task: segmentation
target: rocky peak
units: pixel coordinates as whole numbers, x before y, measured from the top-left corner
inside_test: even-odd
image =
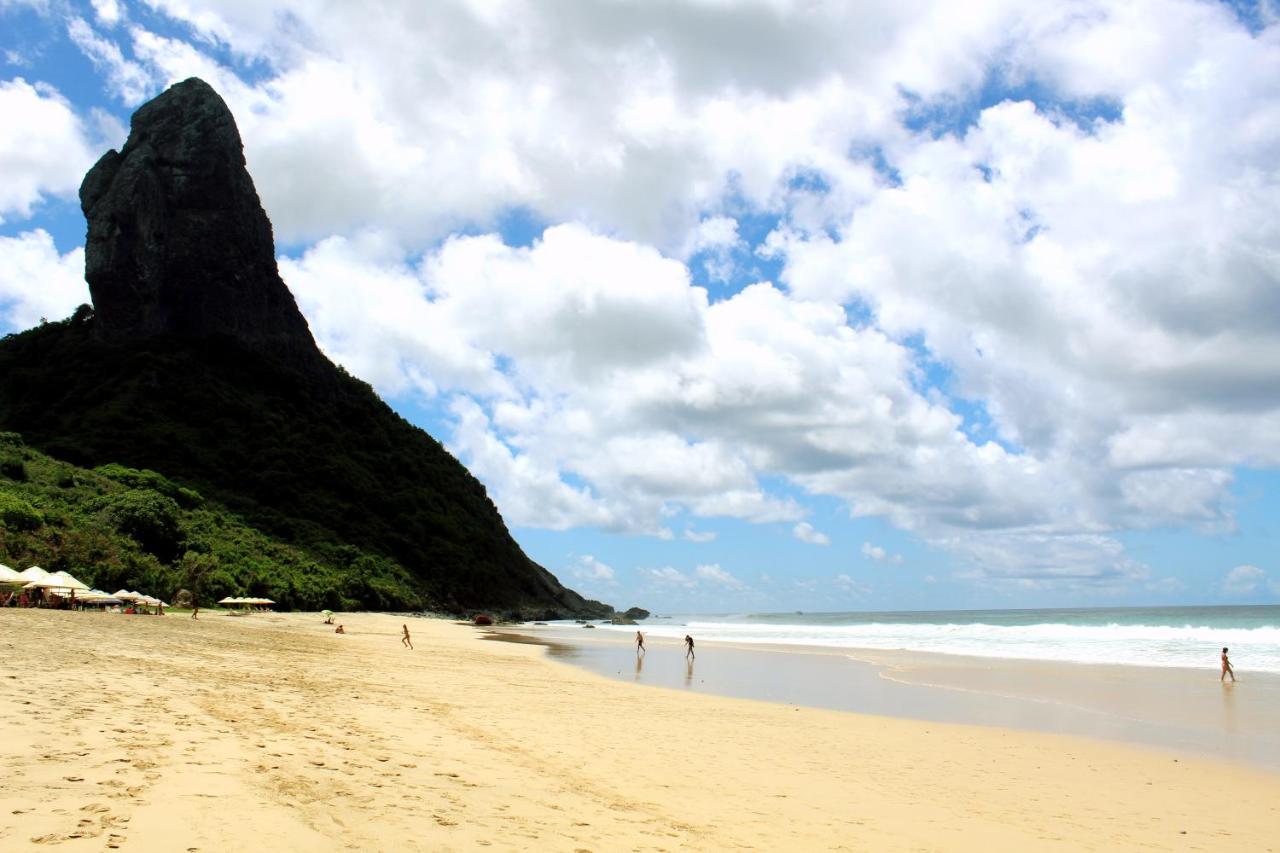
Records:
[[[127,142],[120,151],[108,151],[87,174],[80,189],[81,206],[87,218],[86,275],[95,309],[95,333],[106,339],[175,335],[190,338],[228,336],[253,349],[298,361],[319,356],[305,320],[277,271],[272,229],[246,167],[241,139],[232,114],[215,90],[198,78],[176,84],[135,112]]]

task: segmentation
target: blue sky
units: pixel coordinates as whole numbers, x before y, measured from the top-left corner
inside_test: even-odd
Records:
[[[1280,30],[1272,3],[1096,0],[1031,9],[1017,3],[821,6],[772,1],[548,4],[390,1],[377,18],[317,0],[0,1],[0,331],[66,315],[86,297],[76,187],[104,150],[122,144],[132,110],[171,83],[197,74],[219,89],[238,119],[251,171],[276,231],[282,271],[322,348],[449,447],[483,482],[526,551],[576,589],[614,604],[666,611],[861,610],[1280,601],[1280,566],[1273,562],[1280,454],[1280,207]]]

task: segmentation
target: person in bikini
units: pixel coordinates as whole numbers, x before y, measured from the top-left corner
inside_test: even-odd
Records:
[[[636,644],[637,656],[643,655],[645,652],[644,638],[641,632],[637,630],[636,635]]]
[[[402,644],[411,650],[414,649],[410,638],[410,634],[407,627],[407,623],[402,626],[403,631],[402,640]]]
[[[1221,655],[1221,665],[1222,669],[1219,681],[1223,681],[1228,674],[1230,674],[1233,684],[1236,680],[1233,669],[1228,658],[1228,647],[1223,647]]]
[[[690,635],[686,635],[684,639],[686,650],[686,658],[691,660],[695,658],[696,656],[694,652],[694,640]]]

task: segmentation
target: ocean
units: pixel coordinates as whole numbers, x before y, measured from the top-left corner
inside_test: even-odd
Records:
[[[839,648],[897,649],[984,657],[1168,667],[1217,668],[1221,647],[1228,646],[1233,667],[1242,672],[1280,673],[1280,605],[1226,606],[821,613],[768,613],[725,615],[676,615],[645,620],[639,628],[651,636],[681,638],[687,633],[699,640],[755,644],[800,645]],[[631,633],[636,628],[599,624],[603,630]]]

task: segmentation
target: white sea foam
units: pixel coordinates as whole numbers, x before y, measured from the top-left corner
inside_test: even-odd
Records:
[[[767,644],[808,645],[841,648],[896,649],[987,657],[1175,667],[1216,668],[1221,647],[1231,647],[1232,664],[1243,671],[1280,673],[1280,627],[1231,628],[1189,624],[1180,626],[1136,624],[1080,625],[1050,623],[1021,625],[996,625],[981,623],[871,623],[838,625],[769,624],[693,620],[645,624],[641,629],[653,636],[679,638],[689,632],[700,640]],[[621,626],[600,626],[610,630],[635,631]]]

